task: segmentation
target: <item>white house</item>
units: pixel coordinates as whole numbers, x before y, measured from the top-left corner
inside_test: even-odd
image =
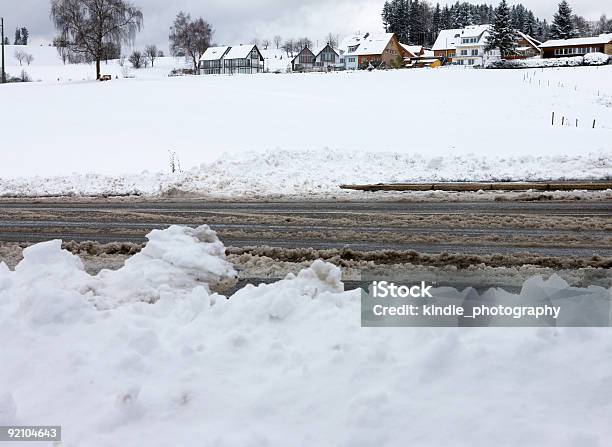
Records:
[[[369,33],[366,33],[362,35],[355,35],[347,37],[339,44],[340,63],[343,64],[346,70],[356,70],[358,67],[358,57],[356,53],[359,46],[363,41],[369,37]]]
[[[455,51],[455,55],[453,59],[453,64],[477,67],[484,67],[495,61],[501,60],[501,52],[497,49],[489,51],[485,51],[487,40],[490,35],[489,31],[490,25],[475,25],[466,27],[461,31],[460,42],[456,44]]]
[[[223,58],[227,52],[232,48],[228,46],[218,46],[216,47],[209,47],[205,52],[200,59],[199,64],[200,74],[223,74]]]
[[[253,44],[246,45],[211,47],[207,49],[200,59],[199,64],[200,74],[247,74],[264,72],[264,59],[257,46]]]

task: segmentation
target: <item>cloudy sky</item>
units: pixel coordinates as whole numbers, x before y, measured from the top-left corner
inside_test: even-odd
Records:
[[[382,31],[380,13],[384,0],[161,0],[131,0],[142,8],[145,20],[145,26],[137,41],[137,47],[153,42],[163,48],[167,47],[168,30],[173,18],[180,9],[189,12],[194,16],[202,16],[214,25],[215,33],[214,40],[218,43],[248,43],[254,38],[271,38],[277,34],[285,38],[306,36],[315,41],[323,41],[330,31],[341,36],[359,31]],[[27,26],[34,41],[49,40],[54,32],[49,16],[49,0],[0,0],[0,16],[4,16],[7,33],[11,40],[16,26]],[[603,11],[612,16],[612,2],[608,0],[575,0],[571,2],[575,12],[589,19],[597,19]],[[556,0],[523,0],[523,4],[534,11],[537,16],[550,19],[556,9]],[[477,0],[472,3],[483,3]]]

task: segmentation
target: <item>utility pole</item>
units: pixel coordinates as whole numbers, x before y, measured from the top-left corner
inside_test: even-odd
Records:
[[[4,24],[4,17],[0,18],[1,38],[1,53],[2,67],[0,75],[0,83],[4,84],[6,82],[5,63],[5,47]]]

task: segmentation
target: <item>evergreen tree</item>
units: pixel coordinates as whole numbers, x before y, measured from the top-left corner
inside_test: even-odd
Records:
[[[21,39],[22,45],[28,45],[29,36],[29,32],[26,27],[22,27],[24,28],[21,28]]]
[[[440,28],[443,29],[448,29],[452,28],[452,16],[450,8],[448,6],[444,6],[442,9],[441,13]]]
[[[562,0],[558,7],[558,12],[554,15],[554,19],[550,31],[550,37],[553,39],[568,39],[576,37],[577,35],[574,25],[572,10],[567,1],[566,0]]]
[[[382,18],[383,26],[386,32],[390,32],[391,20],[391,6],[388,0],[386,0],[383,7],[382,14],[381,13]]]
[[[487,51],[491,51],[495,49],[499,49],[501,53],[502,57],[506,56],[512,53],[516,47],[516,32],[512,26],[511,17],[511,12],[505,0],[502,0],[498,7],[496,8],[494,20],[487,41],[485,49]]]
[[[22,45],[21,29],[19,28],[17,28],[15,32],[14,46],[15,45]]]
[[[530,36],[534,36],[536,33],[537,25],[535,16],[532,11],[529,11],[526,16],[524,26],[522,30],[524,33]]]
[[[439,3],[437,3],[434,11],[432,17],[432,25],[431,32],[434,36],[438,35],[441,29],[442,12]]]
[[[10,43],[9,38],[5,36],[4,40],[4,44],[6,45],[10,45]]]

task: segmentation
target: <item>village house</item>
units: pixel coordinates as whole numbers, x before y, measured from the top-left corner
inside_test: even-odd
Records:
[[[577,38],[564,40],[549,40],[540,45],[543,58],[553,58],[578,56],[596,52],[612,55],[612,33],[610,34],[602,34],[596,37]]]
[[[462,29],[448,29],[446,30],[441,30],[432,48],[434,53],[434,57],[439,58],[445,63],[452,63],[454,59],[456,51],[456,47],[461,41]]]
[[[327,71],[342,68],[341,60],[339,52],[334,49],[331,45],[327,44],[324,47],[317,50],[313,50],[308,47],[304,47],[292,60],[292,71],[296,72],[319,71]]]
[[[446,63],[476,67],[483,67],[495,61],[501,60],[502,56],[498,49],[486,51],[487,41],[490,35],[489,31],[490,25],[473,25],[460,29],[441,30],[433,47],[434,57],[439,58]],[[517,31],[516,47],[513,54],[504,55],[504,59],[522,59],[541,56],[540,42],[528,35]]]
[[[199,64],[200,74],[246,74],[259,73],[264,71],[264,59],[256,45],[250,44],[248,45],[227,46],[221,47],[211,47],[207,49],[200,59]]]
[[[307,71],[311,71],[314,67],[315,56],[313,52],[309,47],[305,46],[293,59],[291,63],[292,65],[292,71],[297,72]]]
[[[228,51],[232,48],[227,46],[223,46],[221,47],[209,47],[205,52],[200,59],[199,64],[200,74],[223,74],[223,58]]]
[[[460,40],[456,45],[455,50],[455,55],[452,62],[457,65],[463,65],[475,67],[483,67],[494,61],[502,60],[500,50],[496,49],[490,51],[486,51],[487,40],[490,35],[489,31],[490,25],[473,25],[467,27],[462,30]]]
[[[368,68],[369,66],[390,68],[397,63],[403,64],[403,59],[409,55],[408,51],[404,47],[400,45],[394,33],[368,34],[362,37],[354,36],[344,43],[346,49],[341,49],[341,55],[346,69]]]

